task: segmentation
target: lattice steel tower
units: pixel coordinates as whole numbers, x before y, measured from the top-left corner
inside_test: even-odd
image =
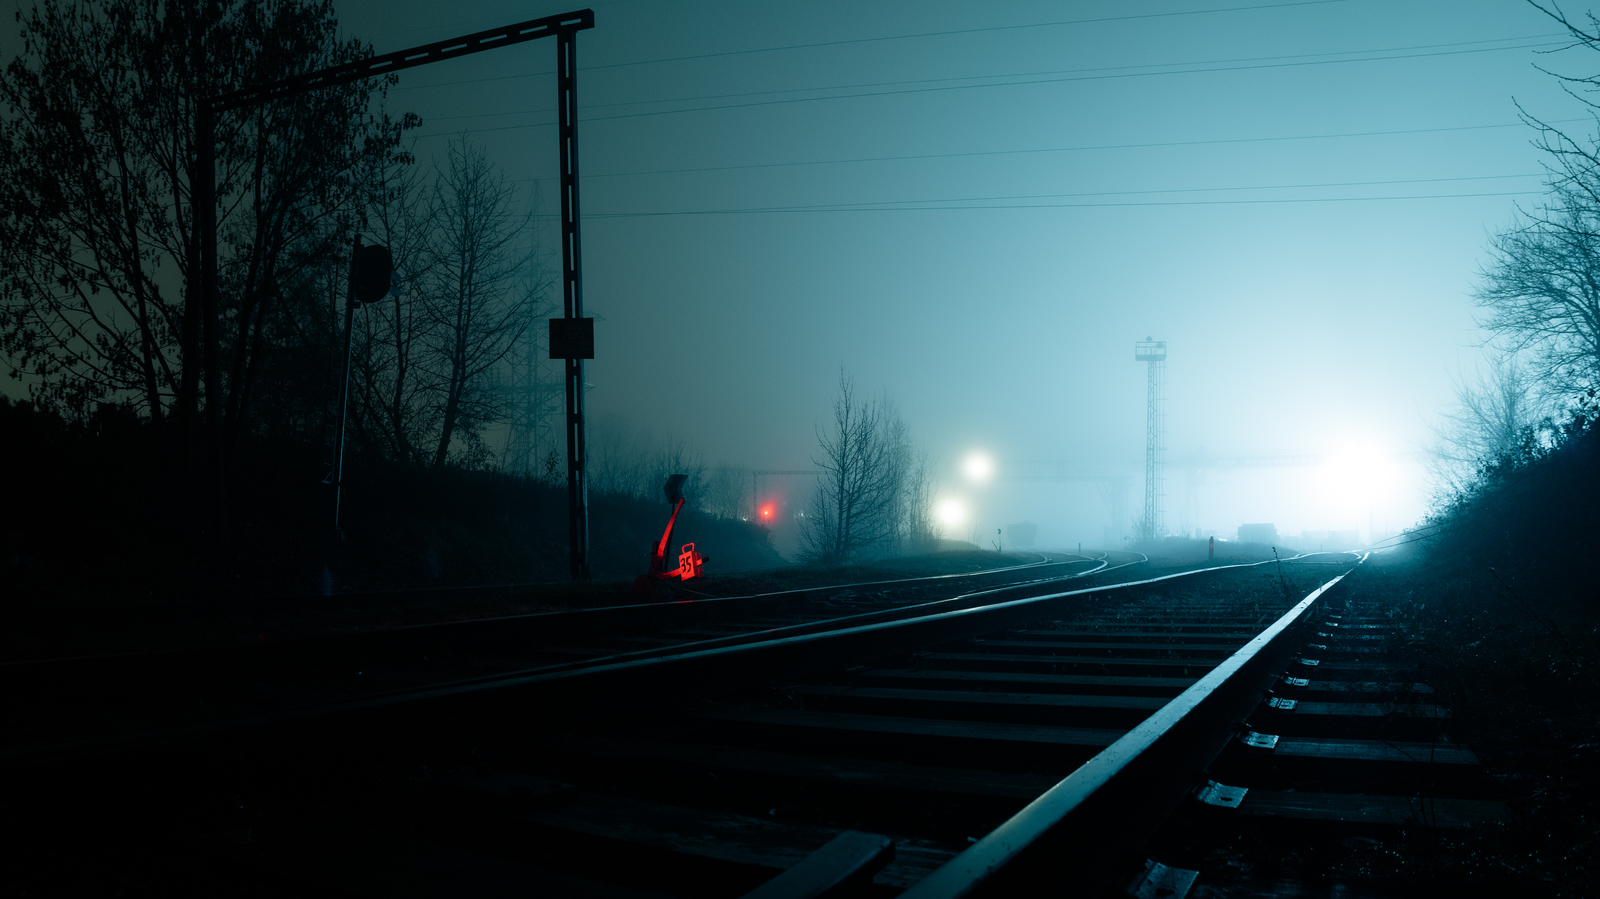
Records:
[[[554,425],[561,413],[563,386],[558,372],[553,371],[546,357],[546,343],[541,335],[524,336],[512,353],[509,382],[499,386],[510,401],[507,442],[502,467],[510,473],[550,479],[560,472],[548,472],[549,453],[557,451],[557,431]]]
[[[1145,341],[1136,343],[1135,360],[1148,364],[1148,378],[1145,474],[1145,494],[1142,516],[1136,525],[1137,536],[1143,540],[1154,539],[1162,534],[1161,509],[1164,500],[1165,416],[1164,403],[1166,342],[1147,337]]]

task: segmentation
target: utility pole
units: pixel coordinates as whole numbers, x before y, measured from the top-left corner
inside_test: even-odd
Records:
[[[359,233],[354,239],[344,319],[344,350],[338,397],[338,417],[335,433],[334,455],[329,473],[323,482],[333,486],[333,525],[335,535],[341,540],[340,518],[343,460],[348,410],[349,384],[352,361],[353,317],[355,309],[363,303],[375,302],[393,289],[392,255],[387,247],[375,245],[363,247]]]
[[[1140,522],[1140,538],[1146,540],[1154,539],[1162,532],[1160,521],[1165,448],[1164,401],[1166,342],[1147,337],[1144,342],[1136,342],[1135,360],[1147,363],[1147,392],[1145,490],[1143,516]]]
[[[354,311],[358,303],[356,296],[356,283],[362,248],[361,236],[357,234],[354,239],[347,289],[344,319],[344,349],[339,384],[337,421],[335,427],[333,457],[329,471],[324,480],[324,484],[330,484],[333,489],[333,524],[335,539],[343,539],[339,525],[342,479],[342,466],[348,406],[349,380],[352,361],[351,357]]]

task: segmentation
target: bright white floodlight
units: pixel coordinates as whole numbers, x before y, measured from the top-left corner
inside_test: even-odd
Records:
[[[964,474],[971,480],[980,482],[988,480],[992,476],[994,467],[991,458],[981,453],[974,453],[966,458],[963,464]]]
[[[941,501],[936,510],[937,517],[941,524],[950,527],[958,526],[965,517],[965,508],[959,500],[951,498]]]
[[[1343,447],[1332,456],[1324,466],[1322,473],[1325,488],[1331,496],[1348,502],[1374,499],[1385,495],[1392,489],[1395,478],[1394,466],[1386,454],[1372,445],[1354,444]]]

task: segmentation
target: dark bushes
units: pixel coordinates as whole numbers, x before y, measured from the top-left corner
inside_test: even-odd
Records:
[[[82,423],[0,397],[0,471],[4,472],[5,513],[0,519],[0,591],[9,605],[335,592],[434,586],[565,581],[567,574],[566,486],[489,471],[403,469],[360,458],[347,465],[342,542],[333,533],[331,499],[315,449],[295,443],[259,445],[240,457],[229,483],[230,521],[226,539],[207,537],[182,490],[182,473],[165,468],[160,436],[124,407],[104,405]],[[628,581],[646,569],[648,552],[668,519],[668,505],[623,495],[595,494],[590,496],[592,565],[596,579]],[[713,571],[784,564],[760,527],[687,510],[679,518],[671,552],[689,541],[710,558]]]

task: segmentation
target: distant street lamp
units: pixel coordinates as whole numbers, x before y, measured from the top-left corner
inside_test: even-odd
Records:
[[[963,465],[964,474],[971,480],[981,482],[989,480],[993,474],[994,468],[992,460],[987,455],[976,453],[967,457]]]

